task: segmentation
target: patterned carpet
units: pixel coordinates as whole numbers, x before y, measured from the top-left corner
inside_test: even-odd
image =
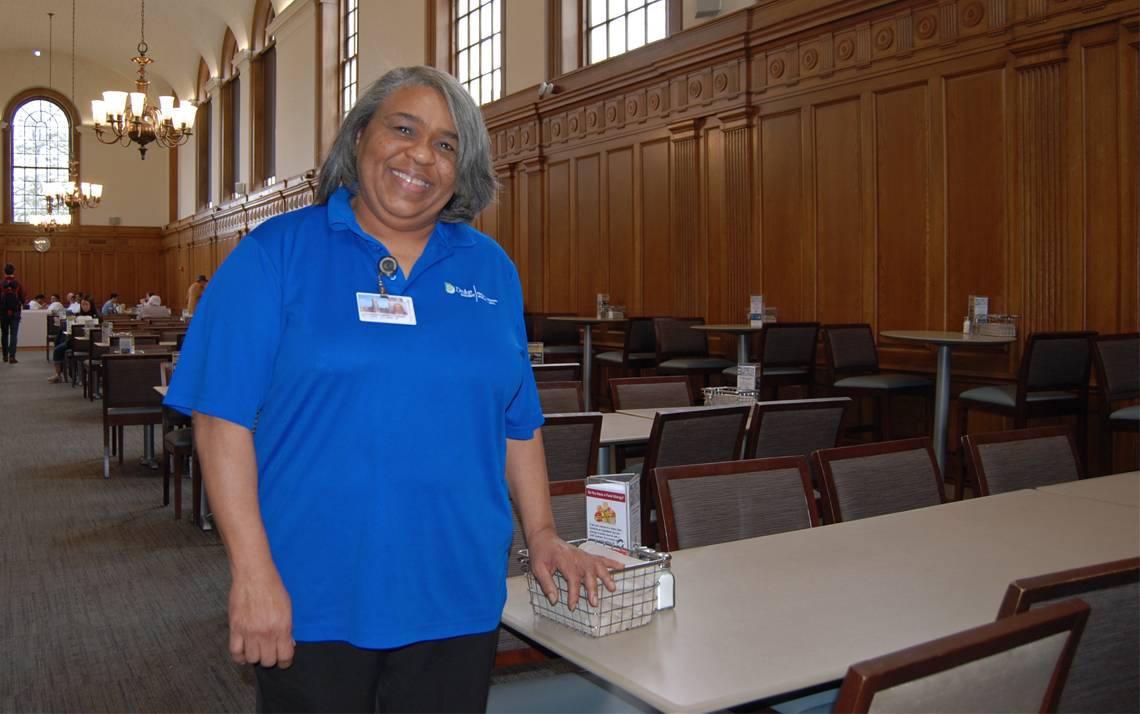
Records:
[[[111,480],[102,479],[101,404],[84,399],[80,388],[45,382],[51,371],[42,351],[22,351],[18,365],[0,365],[0,712],[206,712],[252,711],[254,707],[253,672],[230,662],[226,647],[226,602],[229,579],[224,550],[216,532],[201,532],[185,520],[173,521],[173,506],[161,506],[161,474],[137,464],[142,454],[142,427],[127,428],[126,459],[122,468],[112,461]],[[184,484],[184,506],[189,506],[189,479]]]

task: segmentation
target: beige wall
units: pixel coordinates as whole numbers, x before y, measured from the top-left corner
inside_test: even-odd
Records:
[[[275,111],[277,124],[276,151],[276,175],[281,178],[302,174],[316,165],[316,93],[315,88],[316,68],[316,17],[313,3],[294,2],[275,19],[272,28],[277,37],[277,69],[278,81]]]
[[[178,203],[176,215],[180,219],[193,215],[196,207],[196,163],[198,134],[194,134],[185,145],[179,148],[178,165],[178,182],[177,197]]]
[[[85,126],[80,128],[80,180],[104,184],[104,199],[98,207],[81,211],[80,223],[90,225],[107,225],[110,217],[118,217],[122,225],[155,226],[165,225],[168,217],[168,165],[167,150],[151,145],[144,163],[135,148],[100,144],[91,129],[90,100],[111,88],[130,89],[131,77],[106,70],[81,60],[76,85],[77,105]],[[0,111],[7,107],[14,96],[29,88],[48,85],[46,54],[37,60],[28,53],[2,52],[0,58]],[[67,96],[71,93],[71,56],[57,50],[54,57],[52,83],[55,90]],[[168,93],[170,88],[153,76],[150,97],[157,102],[157,95]],[[0,206],[6,206],[10,196],[6,187],[0,193]],[[4,143],[10,141],[10,135],[6,129],[2,133]]]
[[[362,91],[386,72],[395,67],[424,64],[426,54],[426,4],[420,0],[386,0],[382,2],[363,2],[359,3],[360,27],[358,90]]]
[[[505,94],[510,94],[536,85],[547,79],[546,72],[546,3],[538,0],[505,0],[504,55]]]

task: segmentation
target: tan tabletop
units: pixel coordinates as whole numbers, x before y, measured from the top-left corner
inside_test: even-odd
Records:
[[[691,329],[715,332],[721,332],[733,334],[751,334],[762,330],[764,326],[754,326],[747,323],[716,323],[712,324],[698,324],[689,326]]]
[[[157,392],[164,397],[167,395],[168,387],[166,386],[154,386],[153,389]]]
[[[880,332],[881,336],[896,340],[938,345],[991,347],[1010,343],[1015,341],[1016,337],[1008,337],[979,335],[950,331],[912,330],[889,330]]]
[[[1078,481],[1052,485],[1039,488],[1038,490],[1048,494],[1074,498],[1081,498],[1140,508],[1140,470],[1118,474],[1084,479]]]
[[[652,427],[652,420],[623,413],[603,413],[601,434],[599,443],[602,447],[626,444],[647,443]]]
[[[729,406],[727,405],[715,405],[713,406],[675,407],[663,408],[653,408],[627,409],[617,410],[617,413],[636,417],[652,421],[657,413],[670,413],[699,410],[721,406]],[[751,413],[750,411],[746,424],[746,428],[751,424]]]
[[[664,711],[709,711],[792,692],[804,687],[840,679],[850,664],[993,620],[1008,583],[1017,578],[1140,555],[1140,510],[1083,498],[1063,498],[1026,490],[834,525],[676,552],[672,568],[676,576],[676,610],[655,613],[654,621],[642,628],[595,639],[533,614],[522,577],[508,579],[508,600],[502,621],[516,631]]]

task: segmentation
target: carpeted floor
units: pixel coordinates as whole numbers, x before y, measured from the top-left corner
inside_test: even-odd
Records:
[[[126,460],[121,470],[113,460],[110,481],[102,478],[101,404],[84,399],[80,388],[45,382],[51,371],[42,351],[22,351],[17,365],[0,363],[0,712],[204,712],[253,711],[253,671],[231,663],[226,648],[226,603],[229,579],[224,550],[216,532],[201,532],[185,520],[173,521],[173,506],[161,507],[161,474],[137,464],[142,452],[142,427],[127,428]],[[190,488],[186,479],[184,506],[189,506]]]

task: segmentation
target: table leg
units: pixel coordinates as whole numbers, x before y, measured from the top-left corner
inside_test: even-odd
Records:
[[[155,459],[155,446],[154,439],[155,429],[153,424],[148,424],[144,426],[144,455],[141,464],[153,469],[157,469],[158,465]]]
[[[612,474],[613,465],[613,446],[601,446],[599,450],[597,470],[599,474]]]
[[[738,336],[737,364],[746,364],[750,362],[749,353],[749,334],[739,334]]]
[[[934,448],[936,460],[945,480],[945,465],[950,384],[950,359],[951,347],[946,344],[939,345],[937,364],[934,410]]]
[[[582,371],[584,399],[584,407],[587,412],[592,411],[592,382],[591,378],[592,372],[592,325],[588,323],[584,325],[583,344]]]

